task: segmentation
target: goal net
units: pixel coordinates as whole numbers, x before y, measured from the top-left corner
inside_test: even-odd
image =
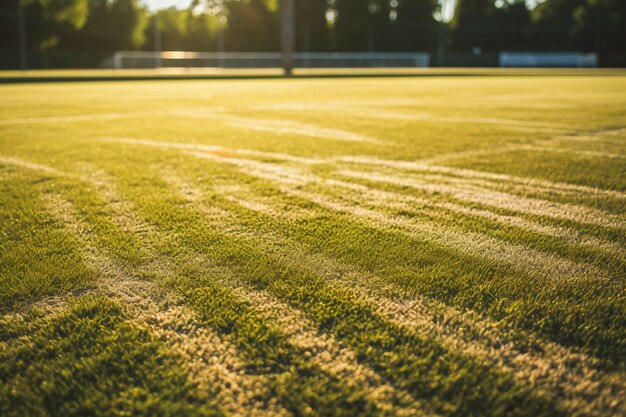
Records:
[[[118,51],[105,61],[104,66],[117,69],[152,68],[181,68],[204,67],[231,68],[282,68],[282,53],[219,52],[211,53],[202,52],[168,51],[159,52],[149,51]],[[397,68],[406,67],[430,67],[430,57],[428,53],[409,52],[411,53],[294,53],[294,62],[296,67],[305,68],[364,68],[393,67]]]

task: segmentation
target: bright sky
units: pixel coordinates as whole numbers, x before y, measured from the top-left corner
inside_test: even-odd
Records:
[[[149,9],[153,11],[166,8],[173,6],[179,9],[186,9],[192,1],[190,0],[143,0],[143,3],[147,5]]]

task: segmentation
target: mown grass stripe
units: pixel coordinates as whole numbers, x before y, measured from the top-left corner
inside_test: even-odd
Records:
[[[494,212],[490,204],[481,205],[485,208],[480,209],[462,204],[464,202],[441,201],[430,198],[419,198],[412,196],[401,195],[382,191],[375,191],[362,186],[358,187],[354,184],[343,181],[327,180],[310,176],[307,178],[301,175],[297,177],[294,171],[290,176],[281,175],[282,177],[300,180],[302,183],[311,182],[323,182],[330,185],[349,188],[370,195],[374,203],[381,198],[387,200],[400,200],[405,203],[431,207],[437,209],[452,210],[466,215],[477,216],[507,224],[509,224],[550,236],[558,236],[580,247],[588,247],[592,251],[598,249],[623,258],[624,251],[622,247],[606,240],[591,236],[583,235],[571,227],[544,224],[543,214],[538,220],[529,219],[519,216],[519,211],[506,215]],[[199,150],[226,157],[233,158],[239,155],[257,156],[261,157],[306,164],[319,164],[324,160],[303,160],[299,157],[291,157],[285,154],[267,153],[248,150],[227,150],[223,148],[212,146],[189,144],[177,144],[169,142],[163,142],[128,139],[117,139],[128,143],[148,146],[187,150]],[[249,162],[257,167],[263,166],[253,161]],[[263,210],[263,205],[259,205],[259,209]],[[474,201],[468,204],[476,205]],[[375,172],[373,175],[382,175]],[[441,186],[448,184],[444,182]]]
[[[145,330],[127,318],[120,304],[101,295],[95,294],[66,299],[65,309],[52,311],[34,309],[15,315],[0,316],[0,414],[9,417],[56,415],[86,415],[100,417],[115,415],[183,415],[191,417],[223,416],[215,398],[199,394],[195,386],[188,381],[186,371],[176,356],[169,352]]]
[[[506,182],[526,186],[532,186],[541,188],[574,192],[578,192],[584,194],[594,194],[598,193],[617,198],[624,199],[626,195],[622,192],[605,189],[594,188],[582,185],[550,181],[542,179],[521,177],[517,176],[469,169],[423,163],[419,162],[396,160],[389,160],[360,156],[347,156],[337,158],[339,161],[367,165],[378,165],[410,172],[431,172],[456,176],[463,178],[476,179],[480,179]]]
[[[245,173],[281,184],[281,191],[309,201],[332,210],[353,215],[365,219],[374,227],[382,227],[384,231],[392,228],[435,243],[450,246],[461,251],[470,251],[490,259],[496,259],[506,262],[531,274],[559,278],[568,278],[587,275],[603,277],[605,272],[592,266],[572,262],[554,255],[549,255],[530,249],[506,243],[483,234],[460,230],[447,229],[434,222],[422,221],[416,222],[403,217],[386,215],[382,212],[362,207],[363,201],[351,201],[343,203],[318,194],[301,190],[302,184],[311,183],[334,185],[339,182],[310,176],[294,168],[276,166],[265,163],[196,152],[191,154],[201,158],[235,165],[241,168]]]
[[[614,392],[626,392],[625,375],[621,373],[597,373],[602,365],[594,358],[565,349],[552,343],[535,340],[531,343],[540,347],[529,352],[528,340],[522,342],[517,340],[521,335],[498,329],[497,324],[483,318],[467,318],[468,314],[420,297],[407,297],[397,285],[392,288],[379,277],[357,270],[332,258],[318,253],[285,235],[275,235],[285,227],[275,227],[278,218],[267,212],[262,224],[272,224],[260,235],[254,233],[256,215],[244,211],[231,214],[224,222],[240,224],[240,229],[232,232],[237,236],[261,241],[286,264],[294,268],[303,268],[310,273],[321,275],[333,285],[339,285],[342,290],[358,289],[357,297],[379,307],[382,314],[391,318],[400,325],[430,336],[434,335],[441,343],[465,354],[486,360],[503,369],[511,371],[521,383],[531,385],[545,391],[560,408],[573,415],[586,410],[583,414],[610,413],[626,408],[626,401],[615,401]],[[226,200],[233,201],[229,196],[223,196]],[[199,189],[193,194],[200,195]],[[398,297],[407,301],[397,301]],[[179,184],[185,181],[177,180]]]
[[[39,165],[33,171],[21,165],[17,165],[14,174],[6,178],[0,178],[0,315],[45,299],[47,304],[54,304],[58,301],[56,297],[67,292],[77,292],[92,284],[95,277],[78,254],[80,250],[77,244],[66,236],[60,228],[49,219],[44,204],[37,191],[38,184],[43,184],[51,181],[53,175],[50,170],[41,170]],[[0,172],[4,172],[5,168],[0,166]]]
[[[400,395],[388,386],[384,386],[377,375],[355,362],[343,361],[350,358],[350,353],[335,346],[332,341],[326,341],[309,330],[297,335],[275,335],[276,329],[284,329],[278,325],[261,325],[265,330],[256,330],[247,335],[239,335],[246,342],[242,354],[249,359],[246,368],[268,361],[272,362],[272,357],[259,356],[250,351],[254,345],[253,340],[257,337],[268,337],[278,340],[286,339],[276,349],[290,345],[302,351],[298,352],[290,352],[289,363],[297,363],[299,372],[312,372],[317,365],[323,371],[319,376],[326,375],[327,381],[312,381],[310,385],[323,390],[326,384],[337,385],[337,392],[350,400],[339,399],[336,394],[328,395],[329,399],[312,404],[321,407],[328,407],[327,402],[333,400],[331,407],[339,407],[342,402],[348,401],[347,408],[356,407],[367,414],[387,414],[392,412],[406,415],[423,414],[422,407],[411,399],[408,395]],[[211,281],[204,286],[194,287],[187,282],[194,278],[181,279],[175,271],[165,280],[189,299],[199,303],[206,302],[207,297],[218,296],[223,298],[227,295],[242,308],[250,310],[250,315],[261,315],[255,320],[258,324],[249,323],[250,319],[238,322],[246,329],[267,322],[268,307],[255,303],[261,296],[270,305],[276,306],[277,301],[260,291],[250,292],[237,285],[237,279],[232,276],[221,279],[217,278],[226,272],[213,268],[207,269],[203,267],[195,272],[208,276]],[[126,218],[137,218],[130,203],[119,204],[120,196],[115,190],[115,185],[109,182],[100,169],[89,169],[91,181],[106,190],[106,195],[115,203],[110,207],[114,215]],[[299,405],[289,396],[293,393],[282,392],[277,398],[260,394],[256,389],[256,396],[260,400],[265,397],[265,407],[270,407],[272,413],[280,413],[280,399],[284,400],[282,405],[292,410],[306,410],[306,404],[321,394],[316,391],[314,395],[307,394],[302,398],[305,402]],[[136,226],[129,229],[149,229],[150,233],[145,236],[149,245],[173,239],[173,235],[160,233],[153,227],[142,227]],[[271,389],[274,394],[282,389],[276,381],[272,382],[272,376],[261,372],[260,377],[267,389]],[[191,264],[211,264],[211,261],[196,254],[189,254],[193,262],[185,261],[186,257],[179,261],[189,269]],[[303,337],[310,343],[325,347],[324,352],[317,352],[305,349],[300,342]],[[375,408],[368,407],[358,395],[361,390],[368,395],[366,400],[375,404]],[[279,309],[284,317],[292,317],[296,312],[288,313],[289,307],[283,304]],[[192,187],[184,187],[183,193],[193,199],[194,191]],[[216,316],[228,318],[229,309],[221,304],[224,310]],[[285,378],[294,371],[286,369],[281,378]],[[210,321],[215,326],[220,327],[224,322]],[[257,342],[262,344],[268,341],[264,339]],[[228,334],[235,333],[233,329],[229,329]],[[337,370],[348,368],[342,373]],[[271,349],[263,355],[272,353]],[[302,356],[302,360],[293,359]],[[215,286],[218,281],[220,288]],[[247,315],[240,310],[241,315]],[[184,255],[178,253],[179,258]],[[300,387],[293,387],[298,391]],[[213,214],[219,216],[219,212]],[[290,378],[298,376],[294,374]]]
[[[517,244],[530,245],[536,249],[561,254],[571,259],[587,259],[603,266],[614,265],[617,259],[624,266],[623,259],[626,253],[618,244],[581,233],[575,229],[558,225],[545,224],[538,221],[508,214],[502,214],[481,208],[472,207],[444,200],[423,198],[394,192],[384,191],[370,186],[320,177],[311,177],[307,183],[318,184],[315,188],[319,192],[343,197],[347,194],[356,196],[353,200],[358,201],[361,206],[372,206],[386,212],[412,214],[428,217],[456,228],[462,222],[465,230],[480,230],[484,234]],[[295,210],[286,203],[281,205],[280,209],[266,199],[259,197],[251,198],[250,194],[243,195],[240,191],[241,185],[231,184],[223,191],[229,198],[256,211],[297,218],[311,217],[314,213],[300,208]],[[496,229],[492,222],[501,223]]]
[[[366,392],[368,400],[376,404],[377,408],[387,413],[393,411],[393,415],[411,415],[418,412],[427,413],[423,406],[416,401],[407,393],[393,388],[382,381],[380,376],[356,360],[356,355],[328,334],[320,333],[318,328],[305,317],[303,313],[280,301],[264,290],[254,290],[249,288],[236,277],[228,272],[228,277],[220,280],[221,285],[232,288],[241,300],[245,300],[266,321],[281,329],[291,344],[304,351],[304,355],[326,372],[347,383],[351,386],[360,387]],[[210,215],[203,219],[212,223],[229,224],[227,228],[221,227],[222,232],[226,230],[239,238],[250,240],[255,238],[255,233],[251,230],[245,230],[237,225],[232,212],[208,207],[203,202],[202,192],[189,182],[182,179],[174,173],[169,172],[163,178],[165,182],[171,184],[182,198],[193,204],[192,208]],[[194,255],[195,259],[202,255]]]
[[[568,193],[580,196],[599,195],[620,200],[626,199],[626,193],[612,190],[596,188],[575,184],[550,181],[542,179],[521,177],[510,175],[439,165],[418,161],[387,160],[362,156],[353,156],[349,155],[326,158],[314,158],[275,152],[267,152],[250,149],[234,148],[211,145],[150,140],[133,138],[103,138],[101,140],[168,149],[176,149],[205,152],[213,152],[233,156],[251,156],[312,165],[344,163],[369,166],[377,166],[397,170],[404,174],[413,172],[418,173],[428,172],[444,176],[448,180],[460,184],[472,184],[477,186],[489,188],[503,185],[520,187],[521,191],[543,193]]]
[[[238,353],[228,342],[207,330],[197,322],[193,314],[171,293],[165,292],[156,283],[135,277],[121,268],[101,249],[94,245],[89,237],[90,227],[84,223],[70,202],[55,194],[47,194],[48,208],[58,221],[81,243],[85,258],[91,267],[98,275],[97,285],[101,290],[122,302],[125,310],[141,326],[148,328],[155,338],[163,342],[178,355],[184,359],[183,365],[189,372],[189,382],[205,393],[215,397],[223,409],[236,413],[244,409],[252,415],[258,416],[267,415],[249,395],[262,389],[262,382],[242,374],[243,366],[238,360]]]
[[[496,263],[483,261],[465,254],[416,241],[410,237],[403,238],[394,231],[382,231],[374,234],[370,227],[357,225],[351,216],[339,217],[327,216],[323,210],[314,222],[300,222],[290,225],[287,232],[341,257],[346,257],[369,270],[373,268],[401,284],[407,293],[419,292],[432,296],[449,303],[486,312],[497,320],[505,320],[513,326],[532,330],[568,346],[578,346],[599,357],[620,361],[620,346],[613,337],[620,327],[620,312],[624,310],[623,301],[614,295],[619,282],[607,286],[605,281],[581,278],[577,280],[548,282],[531,278]],[[383,250],[372,246],[372,242],[387,242]],[[291,205],[304,204],[293,199]],[[246,182],[250,180],[238,177],[238,181]]]
[[[568,130],[568,127],[543,122],[509,119],[490,117],[467,117],[438,115],[426,112],[403,113],[399,111],[380,111],[369,106],[350,106],[333,104],[328,102],[323,104],[303,103],[291,103],[275,106],[269,109],[288,110],[301,110],[305,109],[310,111],[340,113],[347,114],[353,117],[366,118],[371,119],[398,120],[463,124],[482,124],[493,125],[504,128],[532,132],[547,132],[562,133]]]
[[[212,256],[227,267],[237,271],[250,282],[260,288],[266,288],[285,302],[306,311],[307,315],[351,346],[359,356],[401,388],[409,390],[419,396],[428,398],[442,413],[469,411],[480,404],[497,413],[505,411],[524,414],[529,410],[522,410],[519,404],[527,402],[534,412],[540,412],[546,407],[554,412],[548,404],[539,400],[515,385],[511,379],[492,371],[489,367],[474,362],[470,359],[448,351],[428,338],[421,338],[391,323],[377,314],[373,308],[345,294],[340,294],[325,284],[323,279],[299,270],[294,270],[267,256],[255,246],[221,233],[220,225],[201,227],[201,212],[191,211],[189,207],[179,207],[164,200],[158,202],[134,193],[133,199],[140,201],[146,216],[163,223],[163,227],[184,231],[182,243]],[[450,366],[466,369],[453,381],[440,381],[433,375],[443,373]],[[158,210],[167,206],[167,220],[155,215]],[[479,377],[483,382],[479,390],[470,381]],[[460,404],[452,399],[460,395],[464,396],[464,402]],[[502,386],[497,395],[491,383]]]
[[[381,190],[375,186],[347,183],[340,181],[333,181],[338,187],[310,187],[319,194],[332,196],[335,200],[344,201],[381,212],[387,216],[403,218],[422,224],[435,224],[439,227],[449,230],[458,230],[471,235],[478,232],[488,238],[506,242],[526,252],[531,256],[539,251],[539,256],[535,256],[536,262],[541,262],[548,256],[555,256],[570,264],[569,270],[573,272],[582,270],[588,274],[618,280],[626,270],[626,251],[621,245],[584,234],[573,228],[556,225],[543,224],[539,222],[506,214],[502,214],[477,207],[470,207],[438,200],[429,200],[405,194]],[[543,269],[535,267],[533,270],[541,274]],[[563,275],[568,278],[577,276],[574,272],[569,276]]]
[[[346,170],[341,170],[340,174],[345,176],[409,187],[432,193],[442,193],[447,194],[459,200],[506,209],[522,213],[567,220],[572,220],[582,223],[607,227],[622,230],[626,227],[621,217],[587,207],[562,204],[542,200],[519,197],[495,191],[487,191],[483,189],[475,189],[468,187],[460,187],[440,185],[425,182],[414,178],[393,176]]]
[[[616,326],[615,315],[611,313],[612,318],[599,318],[607,315],[609,310],[616,308],[620,311],[619,299],[611,296],[607,288],[601,288],[587,280],[564,285],[558,284],[563,288],[558,290],[544,283],[531,290],[533,281],[515,274],[509,279],[510,271],[502,271],[508,284],[500,285],[493,271],[487,274],[489,279],[479,278],[480,285],[476,289],[460,291],[456,283],[451,289],[448,282],[437,276],[429,278],[431,283],[416,281],[404,281],[413,289],[418,282],[423,291],[448,301],[453,299],[465,306],[488,311],[499,319],[505,318],[516,324],[523,324],[523,327],[537,330],[555,340],[570,346],[584,346],[588,352],[616,352],[614,358],[619,358],[620,348],[614,344],[600,342],[605,337],[609,337],[613,330],[605,330],[606,325],[610,329]],[[275,172],[286,177],[298,184],[301,178],[293,178],[293,171],[286,171],[280,167],[274,167],[270,173]],[[558,294],[566,299],[565,304],[539,301],[546,297],[550,298],[549,293]],[[528,306],[535,316],[538,315],[539,319],[532,319],[520,316],[525,309],[517,309],[522,306]],[[583,294],[595,294],[583,304],[573,305],[571,300],[582,300]],[[581,315],[582,309],[590,305],[594,305],[593,313]],[[606,324],[588,327],[585,323],[597,319]],[[476,267],[479,272],[494,268],[493,264]],[[497,295],[504,287],[509,294],[506,300]],[[604,307],[594,304],[597,297],[604,297]],[[416,277],[416,270],[403,272],[409,277]],[[570,324],[563,329],[559,323],[564,319]],[[513,309],[504,309],[512,303],[517,306]],[[466,282],[468,278],[457,278],[458,282]],[[451,271],[453,277],[458,275],[458,271]],[[453,259],[451,265],[457,265],[457,261]],[[436,287],[437,282],[445,291]],[[536,291],[544,286],[546,290]],[[303,231],[295,229],[295,234]],[[339,231],[344,226],[338,225]],[[465,268],[470,263],[464,262]],[[520,290],[526,287],[526,292]]]

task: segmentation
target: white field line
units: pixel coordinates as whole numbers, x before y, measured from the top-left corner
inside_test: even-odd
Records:
[[[367,112],[359,112],[360,115],[376,118],[398,120],[414,120],[445,123],[476,124],[485,124],[494,125],[499,127],[514,128],[526,131],[561,132],[569,130],[567,127],[548,123],[520,120],[496,118],[478,117],[440,116],[427,113],[410,113],[382,112],[371,111]]]
[[[597,158],[620,159],[626,158],[626,155],[621,155],[607,152],[555,147],[553,140],[548,140],[544,141],[536,141],[531,144],[508,144],[482,149],[463,151],[438,155],[420,160],[421,163],[433,164],[437,164],[454,160],[479,157],[480,156],[492,155],[516,151],[525,151],[570,154]]]
[[[610,190],[600,189],[581,185],[529,178],[515,176],[475,170],[436,165],[418,162],[394,160],[387,160],[362,156],[346,156],[336,158],[337,161],[358,164],[389,167],[406,171],[431,172],[473,179],[480,179],[507,182],[527,186],[538,187],[549,190],[559,190],[577,192],[587,195],[603,195],[622,199],[626,199],[626,193]]]
[[[234,413],[239,413],[243,410],[253,416],[276,415],[278,410],[265,410],[253,398],[254,393],[263,392],[264,388],[262,380],[254,376],[246,375],[244,365],[238,357],[235,347],[226,340],[202,326],[195,318],[194,313],[182,304],[182,300],[170,292],[166,292],[154,282],[138,279],[128,274],[114,263],[107,254],[89,242],[89,227],[78,218],[71,204],[57,195],[47,195],[49,209],[56,219],[82,243],[86,260],[99,276],[97,284],[100,289],[123,302],[123,306],[138,323],[149,328],[154,335],[169,346],[185,360],[183,365],[189,368],[190,381],[198,387],[199,392],[209,392],[217,398],[221,407]]]
[[[558,190],[534,186],[527,186],[514,183],[508,183],[500,181],[495,181],[470,178],[466,178],[439,174],[419,173],[412,172],[411,175],[418,175],[419,179],[423,179],[433,183],[440,183],[452,185],[473,187],[499,191],[515,195],[521,195],[525,196],[529,194],[536,194],[541,196],[541,199],[550,199],[544,197],[554,197],[558,198],[569,197],[582,198],[586,197],[597,198],[597,194],[590,195],[575,191],[568,191]],[[389,173],[396,175],[399,173],[390,169]],[[621,198],[626,200],[626,194]],[[381,174],[386,172],[380,172]]]
[[[529,145],[531,144],[524,145],[520,144],[515,146],[517,150],[526,150],[538,152],[545,152],[558,153],[571,154],[589,157],[599,158],[606,159],[626,159],[626,154],[618,154],[600,151],[595,151],[578,149],[566,148],[561,148],[553,146],[539,146],[542,142],[536,142],[536,145]]]
[[[22,118],[0,119],[0,125],[27,124],[56,123],[64,123],[89,121],[112,120],[156,115],[154,114],[161,114],[157,112],[120,112],[116,113],[101,113],[77,115],[57,116],[26,117]]]
[[[280,329],[290,344],[304,351],[308,360],[317,365],[324,371],[341,381],[349,381],[350,386],[359,387],[364,391],[368,400],[375,404],[379,410],[394,411],[398,416],[433,415],[407,393],[386,384],[379,375],[368,367],[359,363],[354,353],[345,347],[330,334],[320,332],[318,327],[305,317],[304,313],[279,300],[265,290],[252,290],[240,279],[228,271],[221,269],[221,276],[213,276],[219,283],[232,289],[237,296],[268,322]],[[255,239],[255,232],[238,227],[234,216],[231,212],[220,210],[218,215],[205,218],[206,223],[218,227],[221,232],[231,234],[235,238]],[[192,196],[186,200],[204,213],[214,212],[214,207],[207,207],[200,197],[202,192],[175,174],[169,172],[165,180],[178,189],[178,196],[191,195],[187,190],[194,190]],[[205,259],[201,254],[195,254],[194,259]],[[204,261],[210,263],[208,259]]]
[[[298,187],[308,183],[332,185],[341,185],[341,182],[323,179],[319,177],[304,174],[293,168],[279,167],[254,161],[232,158],[225,158],[210,154],[191,152],[194,156],[219,162],[232,164],[239,167],[245,173],[281,184],[281,190],[286,193],[315,203],[330,210],[350,214],[368,220],[368,223],[382,230],[400,232],[410,237],[416,238],[458,250],[462,253],[474,254],[496,262],[505,262],[534,276],[561,279],[589,276],[605,277],[607,273],[592,266],[577,263],[551,254],[547,254],[519,245],[511,244],[479,233],[450,229],[431,221],[416,222],[405,218],[389,215],[379,211],[363,208],[363,204],[368,202],[361,200],[354,200],[347,204],[331,200],[321,195],[300,190]]]
[[[449,229],[441,226],[434,222],[423,221],[417,222],[403,218],[391,216],[381,212],[363,208],[357,203],[345,204],[325,198],[317,194],[283,186],[282,190],[287,193],[310,201],[331,210],[356,216],[368,220],[368,224],[385,231],[397,231],[405,235],[446,247],[452,248],[464,253],[476,255],[495,262],[503,262],[529,274],[538,277],[557,279],[570,279],[580,277],[606,277],[606,272],[589,265],[581,264],[552,254],[548,254],[519,245],[512,244],[478,233]]]
[[[55,175],[63,175],[60,171],[48,166],[16,158],[0,156],[0,163],[2,164],[15,166],[26,169],[31,170],[42,172]]]
[[[257,195],[252,198],[252,195],[248,192],[249,188],[233,184],[231,185],[215,186],[215,190],[227,200],[240,205],[252,211],[254,211],[275,217],[282,217],[288,219],[299,220],[314,217],[315,213],[309,210],[299,208],[294,210],[292,206],[282,205],[282,207],[278,207],[275,201]]]
[[[441,123],[482,124],[494,125],[500,127],[512,128],[525,131],[539,131],[561,133],[570,129],[566,126],[557,125],[553,123],[499,118],[477,117],[442,116],[424,112],[403,113],[398,111],[381,111],[378,109],[374,110],[369,106],[356,107],[352,105],[339,104],[330,102],[332,103],[283,103],[268,107],[273,110],[305,110],[321,112],[343,113],[359,117],[389,120],[421,121]]]
[[[596,143],[612,143],[613,141],[608,137],[600,135],[596,136],[597,135],[577,135],[562,135],[553,137],[549,142],[578,142],[591,144]]]
[[[311,177],[308,182],[311,183],[324,184],[348,190],[358,195],[357,201],[364,206],[371,205],[377,208],[394,208],[402,210],[418,210],[423,213],[427,213],[434,218],[445,218],[440,209],[471,216],[483,218],[488,220],[517,227],[540,234],[558,237],[569,244],[594,250],[600,250],[619,258],[624,257],[624,249],[618,244],[591,236],[584,235],[575,229],[545,224],[521,217],[501,214],[490,211],[467,206],[447,201],[440,201],[395,193],[371,188],[364,185],[337,180]]]
[[[375,144],[385,144],[385,142],[379,140],[365,135],[343,130],[322,127],[315,125],[296,122],[290,120],[249,118],[238,116],[227,115],[222,113],[207,112],[199,111],[186,111],[177,111],[176,115],[193,118],[208,118],[216,120],[238,129],[250,130],[268,132],[283,135],[295,135],[334,140],[353,142],[359,142]]]
[[[569,204],[565,204],[531,198],[522,197],[500,192],[470,187],[463,187],[429,183],[418,179],[378,174],[359,171],[341,170],[339,174],[354,178],[385,183],[413,188],[430,193],[443,193],[459,200],[513,211],[521,213],[557,219],[574,221],[579,223],[609,227],[620,230],[626,228],[626,224],[621,216],[611,214],[589,207]]]
[[[275,133],[281,135],[295,135],[334,140],[353,142],[360,142],[380,145],[385,143],[385,142],[360,134],[342,130],[318,127],[314,125],[299,123],[287,120],[274,120],[254,119],[232,118],[227,120],[230,126],[238,128],[259,131]]]
[[[251,130],[275,133],[281,135],[293,135],[352,142],[360,142],[381,145],[386,143],[372,137],[344,130],[326,128],[309,124],[295,122],[290,120],[270,119],[260,119],[232,116],[223,113],[224,109],[220,107],[200,109],[178,109],[147,111],[135,112],[137,111],[107,113],[79,114],[60,116],[27,117],[8,119],[0,119],[0,125],[55,123],[89,122],[93,121],[125,119],[137,117],[174,116],[217,120],[230,126],[239,129]]]
[[[60,116],[37,116],[17,118],[0,119],[0,125],[29,124],[54,123],[66,123],[92,121],[109,120],[124,119],[128,118],[157,116],[178,115],[182,112],[194,109],[162,109],[164,110],[144,111],[112,112],[106,113],[79,114]],[[223,111],[222,107],[210,107],[202,109],[206,112],[210,111],[217,112]]]
[[[515,185],[531,192],[548,193],[552,192],[588,195],[599,195],[621,199],[626,199],[626,193],[573,184],[556,182],[467,169],[448,167],[419,162],[392,160],[385,160],[367,157],[351,156],[343,156],[326,159],[295,156],[290,154],[258,151],[250,149],[231,148],[209,145],[146,140],[129,138],[101,138],[101,140],[156,148],[198,151],[214,153],[225,156],[250,156],[291,162],[310,165],[341,162],[388,167],[405,171],[431,172],[450,176],[450,180],[460,181],[464,180],[471,181],[477,186],[492,187],[504,184],[508,186]]]
[[[511,372],[520,383],[531,383],[535,387],[548,392],[561,408],[575,415],[599,415],[626,409],[626,396],[619,396],[620,392],[626,393],[626,374],[601,371],[602,365],[598,360],[551,342],[539,341],[542,352],[524,353],[524,347],[516,346],[514,336],[501,328],[495,323],[472,312],[462,312],[436,301],[417,296],[408,300],[399,300],[392,295],[394,291],[392,286],[376,275],[365,273],[324,254],[317,253],[311,248],[284,236],[263,233],[262,241],[270,245],[284,263],[295,268],[303,268],[328,280],[330,285],[337,285],[345,291],[356,292],[357,297],[378,308],[382,315],[389,317],[397,324],[427,336],[435,336],[437,341],[451,349],[497,366],[506,372]],[[233,235],[259,239],[258,234],[240,225]],[[281,327],[290,328],[296,316],[290,315]],[[267,309],[272,314],[279,314],[284,307]],[[267,306],[272,304],[271,300],[261,300],[258,305]],[[232,215],[229,222],[236,222],[236,218]],[[301,325],[302,321],[297,320],[295,325]]]
[[[425,164],[430,164],[434,165],[454,160],[479,157],[489,155],[495,155],[516,150],[516,144],[507,143],[502,145],[494,146],[487,148],[474,149],[435,155],[431,157],[420,159],[418,163]]]
[[[272,159],[282,160],[296,163],[309,164],[320,164],[325,162],[324,160],[311,158],[301,157],[282,153],[266,152],[249,149],[235,148],[229,148],[220,146],[197,144],[157,141],[127,138],[100,138],[105,141],[152,147],[166,149],[191,150],[222,154],[226,156],[230,155],[237,156],[241,155]]]
[[[596,248],[619,255],[623,254],[622,248],[618,245],[591,237],[583,236],[572,229],[556,226],[548,226],[518,217],[501,215],[487,211],[447,202],[437,202],[430,200],[377,191],[374,199],[369,201],[376,201],[382,198],[388,202],[399,199],[405,202],[427,206],[446,209],[524,228],[539,233],[565,238],[568,242],[592,248]],[[167,142],[117,138],[109,140],[138,145],[169,149],[194,150],[217,153],[219,155],[246,155],[264,157],[300,163],[311,164],[323,163],[324,160],[296,157],[286,154],[261,152],[247,149],[233,149],[197,144],[182,144]],[[275,215],[291,216],[295,218],[310,217],[311,213],[287,211],[277,211],[264,202],[247,200],[237,197],[232,193],[228,195],[231,201],[241,204],[247,204],[248,208],[261,212],[265,211]],[[0,156],[0,162],[21,167],[57,175],[62,172],[48,166],[14,158]],[[124,204],[116,195],[107,195],[107,187],[110,187],[111,181],[104,184],[98,181],[98,176],[91,176],[87,181],[93,183],[111,204]],[[137,227],[134,231],[139,232],[146,230],[146,223],[139,227],[137,220],[123,222],[127,213],[133,213],[133,210],[117,210],[120,214],[115,218],[124,229],[130,231],[130,227]],[[370,194],[375,191],[370,188],[342,182],[335,181],[332,185],[347,186],[360,192]],[[477,180],[452,177],[441,177],[441,179],[462,185],[471,184]],[[92,166],[83,166],[83,181],[96,168]],[[487,186],[491,183],[481,181],[481,186]],[[304,184],[312,179],[301,178]],[[260,169],[267,165],[259,165]]]
[[[619,258],[625,257],[624,249],[618,244],[591,236],[584,235],[575,229],[544,224],[517,216],[499,214],[494,212],[445,201],[439,201],[374,189],[363,185],[334,180],[323,179],[324,183],[350,190],[360,196],[363,205],[371,205],[377,208],[395,208],[403,210],[418,210],[423,213],[427,213],[434,218],[447,218],[439,209],[447,210],[452,212],[485,219],[503,224],[517,227],[540,234],[559,237],[566,243],[594,250],[600,250]]]
[[[305,164],[318,164],[343,162],[359,164],[385,166],[391,168],[410,171],[427,172],[448,175],[451,181],[470,181],[478,186],[487,187],[492,187],[504,185],[509,186],[513,185],[521,187],[525,191],[544,193],[553,193],[579,195],[601,195],[621,199],[626,199],[626,193],[573,184],[513,176],[488,172],[429,164],[431,163],[391,160],[384,160],[373,158],[353,156],[345,156],[326,159],[301,157],[283,153],[266,152],[248,149],[234,148],[228,148],[210,145],[168,142],[124,138],[102,138],[102,140],[168,149],[193,150],[215,153],[227,156],[252,156]],[[488,152],[488,150],[468,151],[473,153]]]

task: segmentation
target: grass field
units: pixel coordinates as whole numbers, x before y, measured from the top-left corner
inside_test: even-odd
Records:
[[[266,416],[626,416],[626,75],[594,76],[582,72],[569,75],[271,80],[155,81],[0,85],[0,416],[210,416],[217,415]]]

